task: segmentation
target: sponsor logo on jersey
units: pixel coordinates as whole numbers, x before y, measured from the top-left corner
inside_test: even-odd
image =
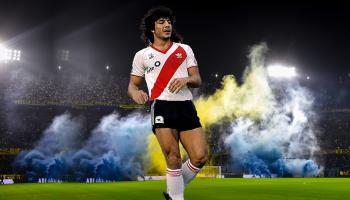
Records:
[[[157,67],[160,66],[161,63],[159,62],[161,61],[157,61],[153,64]]]
[[[155,119],[155,124],[164,124],[164,120],[163,116],[156,116]]]
[[[148,67],[147,66],[146,71],[147,74],[154,70],[154,67]]]

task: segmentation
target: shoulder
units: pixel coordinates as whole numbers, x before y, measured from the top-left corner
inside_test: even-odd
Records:
[[[192,48],[188,45],[183,43],[174,43],[177,45],[185,49],[186,50]]]
[[[189,45],[182,43],[174,43],[177,45],[181,47],[188,53],[193,53],[192,49]]]
[[[141,56],[144,57],[142,56],[146,54],[144,53],[148,52],[146,51],[149,50],[150,47],[145,47],[147,48],[144,48],[136,52],[135,56]]]

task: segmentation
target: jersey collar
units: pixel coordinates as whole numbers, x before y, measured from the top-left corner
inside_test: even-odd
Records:
[[[153,46],[153,43],[150,45],[153,49],[164,54],[166,54],[168,50],[172,47],[173,43],[172,41],[169,46],[168,45],[167,49],[163,50],[157,49],[157,48]]]

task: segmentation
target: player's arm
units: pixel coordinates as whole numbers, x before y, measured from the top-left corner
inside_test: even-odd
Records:
[[[139,76],[133,75],[131,75],[128,87],[128,93],[129,97],[130,97],[138,104],[145,104],[148,100],[148,94],[143,91],[139,89],[143,79],[144,78]]]
[[[194,88],[196,88],[200,86],[202,82],[199,72],[198,67],[196,66],[192,66],[187,69],[189,77],[179,78],[177,78],[173,80],[169,86],[169,90],[174,93],[178,93],[180,90],[186,86]]]
[[[192,66],[187,69],[189,75],[188,80],[187,86],[188,85],[190,87],[194,88],[198,88],[202,83],[201,76],[200,78],[199,70],[197,66]]]

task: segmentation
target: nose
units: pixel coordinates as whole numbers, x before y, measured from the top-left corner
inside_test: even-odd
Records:
[[[170,26],[170,24],[166,22],[164,25],[165,28],[169,28]]]
[[[171,26],[171,23],[170,22],[166,20],[164,24],[166,26]]]

